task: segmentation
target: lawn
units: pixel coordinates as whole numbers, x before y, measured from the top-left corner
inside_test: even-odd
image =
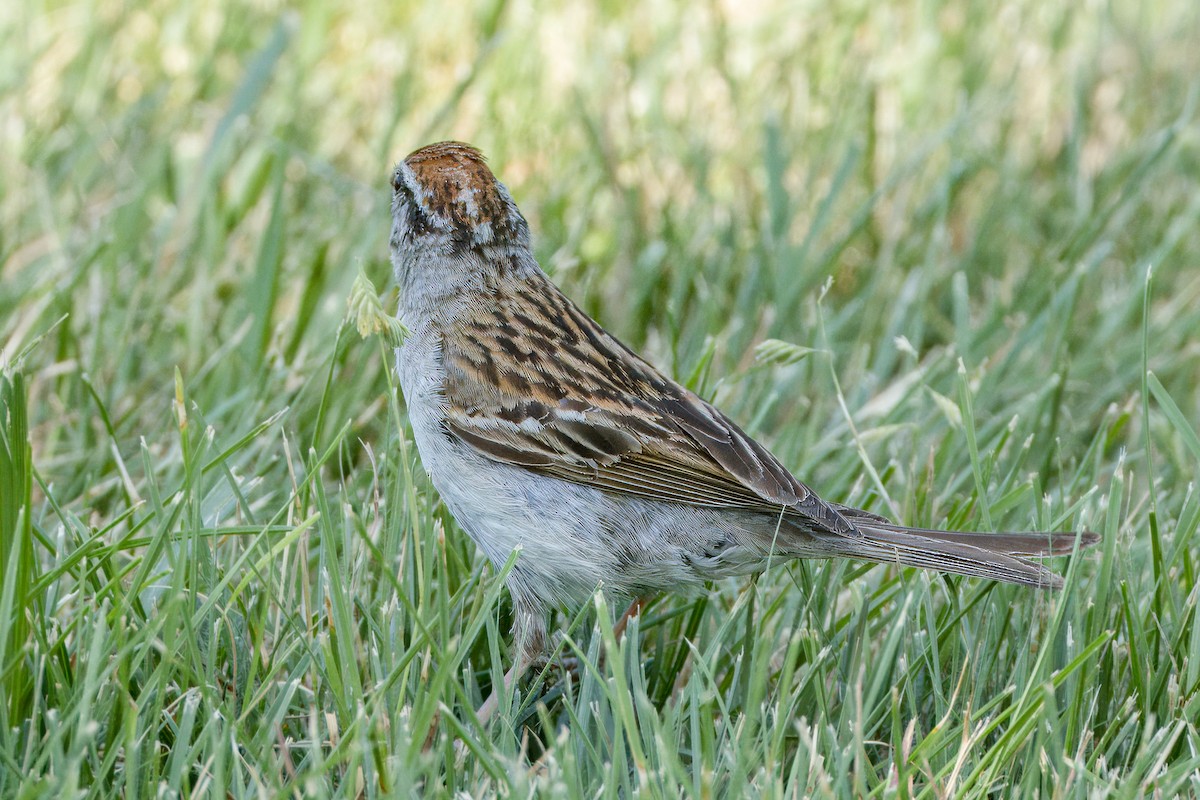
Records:
[[[10,2],[0,24],[0,797],[793,797],[1200,796],[1200,114],[1200,6],[1191,0],[983,3],[600,3],[515,0],[467,4],[206,2]],[[421,469],[385,343],[346,322],[347,295],[362,272],[394,308],[387,244],[390,167],[415,147],[449,137],[479,145],[529,218],[541,264],[590,314],[669,373],[717,403],[827,499],[857,504],[912,524],[972,529],[1096,530],[1103,543],[1053,565],[1068,578],[1059,594],[848,561],[779,563],[757,579],[721,582],[701,597],[660,597],[617,643],[605,599],[558,613],[559,653],[583,664],[574,685],[552,670],[530,676],[498,719],[481,728],[472,713],[509,665],[511,610],[503,583],[448,514]]]

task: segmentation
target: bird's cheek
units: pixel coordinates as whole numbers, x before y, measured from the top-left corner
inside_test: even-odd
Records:
[[[390,246],[393,257],[393,261],[397,262],[405,256],[413,247],[413,231],[406,214],[401,213],[394,217],[390,237]]]

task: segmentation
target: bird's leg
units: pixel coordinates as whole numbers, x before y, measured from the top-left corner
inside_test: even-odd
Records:
[[[640,615],[641,611],[652,599],[652,595],[643,595],[634,599],[627,609],[622,613],[613,626],[615,641],[619,643],[631,619]],[[581,668],[581,661],[577,656],[562,653],[558,656],[556,665],[568,682],[577,682],[580,676]],[[601,653],[600,662],[604,659],[605,654]]]
[[[540,604],[524,599],[521,595],[514,591],[513,595],[515,609],[514,632],[514,659],[512,665],[503,678],[504,695],[510,697],[514,686],[529,667],[543,657],[546,649],[547,637],[544,614]],[[501,695],[498,687],[493,687],[491,694],[477,710],[476,715],[481,724],[486,724],[498,709]]]
[[[500,690],[494,686],[492,692],[484,702],[476,711],[477,718],[481,725],[486,725],[489,720],[495,713],[499,704]],[[503,681],[505,695],[508,696],[516,682],[527,668],[529,664],[519,657],[505,674]]]
[[[515,651],[513,664],[503,677],[503,692],[509,697],[517,682],[531,666],[539,662],[545,655],[548,641],[543,610],[539,604],[522,599],[518,594],[514,592],[515,618],[514,627]],[[620,641],[631,619],[639,614],[652,598],[648,595],[636,597],[614,624],[613,630],[616,641]],[[500,687],[494,687],[490,695],[475,712],[480,724],[486,724],[498,709],[501,696]],[[572,657],[561,660],[564,671],[572,678],[577,677],[578,665]]]
[[[630,620],[635,616],[639,616],[644,606],[648,604],[652,598],[650,595],[642,595],[635,598],[614,625],[613,630],[616,642],[620,641],[627,627]]]

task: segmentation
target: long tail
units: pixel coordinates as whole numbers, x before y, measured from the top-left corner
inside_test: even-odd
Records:
[[[847,515],[863,535],[860,539],[842,538],[848,556],[883,563],[893,563],[1048,589],[1062,588],[1062,578],[1042,565],[1019,556],[1045,557],[1072,553],[1078,540],[1080,548],[1099,542],[1099,535],[1089,532],[1028,532],[972,533],[913,528],[894,525],[866,512]]]

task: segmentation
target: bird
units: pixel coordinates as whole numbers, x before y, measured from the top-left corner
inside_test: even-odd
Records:
[[[397,316],[408,332],[396,352],[396,370],[421,463],[453,518],[497,568],[516,558],[505,578],[514,609],[514,661],[504,680],[508,687],[547,654],[547,618],[552,609],[585,603],[599,587],[611,597],[634,601],[620,627],[643,599],[665,592],[695,592],[711,581],[763,571],[773,559],[840,557],[909,566],[1040,588],[1061,588],[1062,578],[1029,557],[1064,555],[1098,540],[1090,531],[974,533],[906,527],[870,512],[823,499],[725,414],[635,353],[572,302],[550,279],[533,256],[529,224],[478,148],[461,142],[447,141],[420,147],[392,170],[390,255],[399,295]],[[496,692],[479,709],[480,720],[495,712]]]

